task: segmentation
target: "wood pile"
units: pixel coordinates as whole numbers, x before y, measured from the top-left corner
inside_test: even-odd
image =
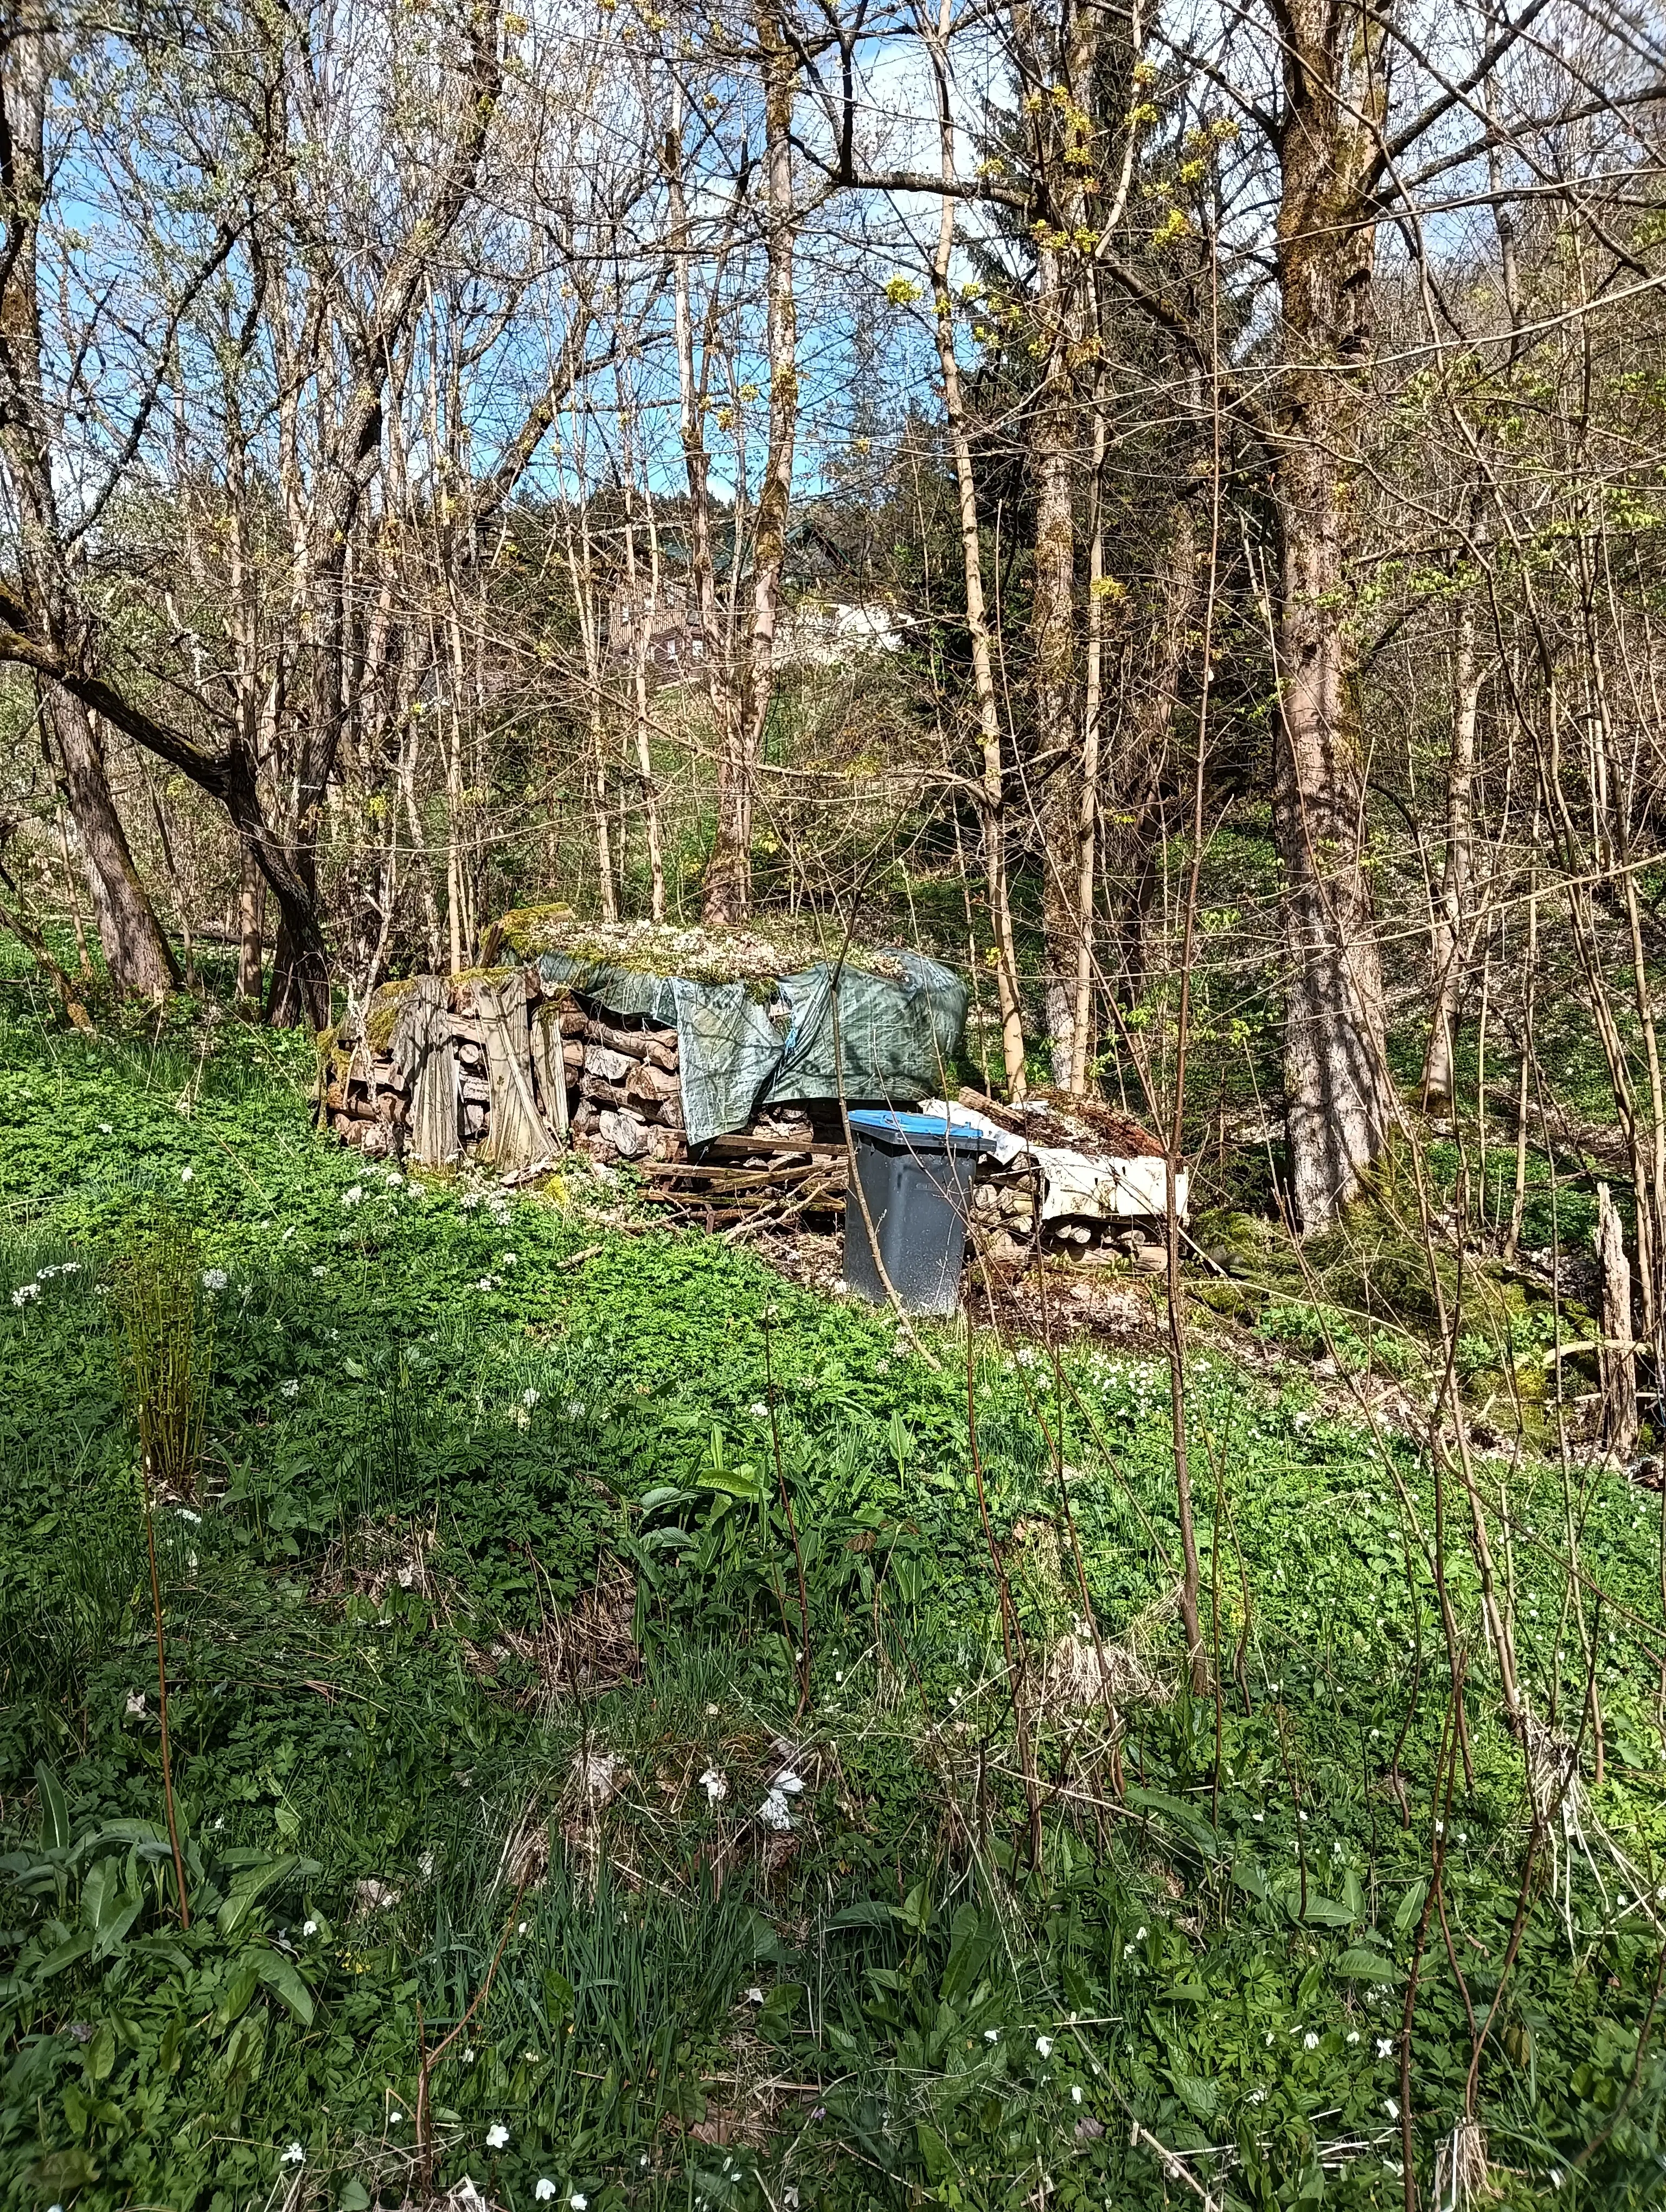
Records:
[[[515,966],[445,978],[426,975],[381,986],[357,1024],[325,1039],[320,1066],[319,1117],[340,1139],[366,1153],[441,1169],[469,1159],[516,1176],[553,1169],[570,1146],[604,1166],[629,1165],[642,1177],[645,1203],[731,1235],[751,1226],[831,1226],[843,1212],[847,1163],[843,1124],[836,1102],[779,1106],[757,1114],[748,1129],[714,1138],[691,1158],[686,1137],[677,1030],[616,1012],[568,986],[544,988],[537,966]],[[1152,1243],[1150,1231],[1121,1219],[1043,1218],[1043,1176],[1029,1150],[1001,1166],[991,1155],[980,1164],[969,1226],[974,1250],[990,1259],[1020,1260],[1043,1244],[1128,1251]],[[1115,1146],[1124,1158],[1158,1154],[1152,1139],[1112,1109],[1049,1096],[1011,1107],[965,1090],[959,1099],[1030,1146]]]
[[[845,1159],[836,1110],[784,1106],[758,1115],[747,1131],[714,1139],[690,1159],[684,1131],[677,1031],[613,1012],[570,989],[545,995],[535,967],[390,983],[376,993],[354,1037],[339,1032],[325,1040],[319,1096],[319,1119],[343,1141],[369,1155],[441,1168],[468,1158],[508,1171],[551,1165],[569,1144],[605,1165],[629,1164],[646,1176],[648,1201],[717,1227],[842,1210]]]

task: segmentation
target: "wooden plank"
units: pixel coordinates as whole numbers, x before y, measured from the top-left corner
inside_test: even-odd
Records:
[[[567,1085],[567,1074],[557,1011],[552,1005],[540,1007],[530,1020],[530,1044],[534,1076],[544,1114],[560,1146],[566,1146],[571,1142]]]
[[[847,1157],[844,1144],[807,1139],[761,1137],[741,1133],[716,1137],[702,1148],[702,1157],[717,1159],[775,1154],[809,1155],[812,1158],[842,1160]]]
[[[485,1033],[490,1097],[490,1117],[479,1148],[479,1158],[503,1166],[520,1167],[550,1155],[554,1141],[532,1097],[529,1028],[524,979],[516,975],[500,985],[481,978],[473,986],[473,1010]]]
[[[435,1169],[453,1164],[460,1157],[459,1075],[452,1036],[455,1018],[450,1012],[447,986],[436,976],[417,977],[402,1000],[389,1045],[395,1070],[405,1074],[410,1088],[410,1155],[420,1164]]]

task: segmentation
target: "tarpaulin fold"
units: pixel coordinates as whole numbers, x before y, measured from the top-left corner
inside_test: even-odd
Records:
[[[678,1031],[683,1110],[690,1146],[745,1128],[765,1107],[832,1100],[908,1106],[948,1086],[961,1048],[967,1008],[967,988],[953,971],[915,951],[898,949],[879,955],[898,972],[892,977],[847,963],[820,963],[772,983],[707,982],[647,973],[576,953],[544,952],[537,963],[544,990],[572,989],[621,1015],[639,1017]]]

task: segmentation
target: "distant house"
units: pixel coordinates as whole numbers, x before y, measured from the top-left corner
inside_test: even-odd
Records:
[[[656,687],[690,680],[704,665],[704,640],[691,609],[691,592],[686,581],[660,576],[656,586],[640,576],[634,586],[621,582],[611,595],[608,609],[607,647],[610,659],[621,666],[633,666],[645,636],[647,671]]]
[[[897,652],[907,635],[907,621],[885,600],[864,597],[825,534],[809,523],[793,532],[773,655],[775,668],[837,666],[866,652]],[[648,676],[657,687],[691,681],[703,671],[706,653],[688,576],[688,550],[677,538],[661,539],[658,585],[640,573],[634,585],[619,580],[608,601],[606,643],[609,658],[619,666],[630,666],[643,647]],[[718,533],[714,550],[721,614],[726,600],[731,543],[727,531]],[[748,603],[743,589],[739,611],[745,620]],[[750,562],[743,554],[743,579]]]

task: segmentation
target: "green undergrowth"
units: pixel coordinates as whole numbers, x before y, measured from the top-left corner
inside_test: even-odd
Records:
[[[1663,2178],[1655,1887],[1666,1882],[1657,1698],[1661,1637],[1658,1504],[1608,1474],[1483,1460],[1477,1474],[1533,1711],[1579,1749],[1582,1826],[1530,1856],[1522,1751],[1504,1725],[1456,1480],[1438,1498],[1415,1442],[1331,1419],[1299,1370],[1270,1386],[1207,1350],[1192,1361],[1188,1413],[1212,1694],[1189,1692],[1174,1603],[1180,1555],[1165,1370],[1100,1346],[1067,1354],[934,1332],[920,1356],[885,1316],[810,1295],[719,1240],[632,1224],[615,1193],[576,1175],[531,1198],[371,1169],[311,1130],[305,1046],[186,1019],[88,1044],[15,1020],[0,1039],[0,1809],[6,1948],[0,1988],[0,2203],[9,2208],[397,2204],[416,2197],[418,2069],[431,2051],[432,2191],[471,2179],[502,2206],[1152,2205],[1189,2200],[1141,2130],[1228,2204],[1401,2203],[1397,2029],[1421,1927],[1412,2057],[1414,2156],[1424,2188],[1466,2098],[1470,2013],[1496,2008],[1476,2084],[1504,2201],[1643,2204]],[[168,1645],[170,1741],[190,1925],[181,1926],[163,1798],[146,1521],[115,1281],[156,1249],[189,1255],[187,1325],[209,1370],[198,1488],[151,1516]],[[1452,1668],[1425,1549],[1440,1544],[1464,1679],[1465,1756],[1446,1768]],[[1070,1689],[1093,1661],[1089,1608],[1114,1667],[1121,1729]],[[1439,1821],[1440,1911],[1425,1911]]]

